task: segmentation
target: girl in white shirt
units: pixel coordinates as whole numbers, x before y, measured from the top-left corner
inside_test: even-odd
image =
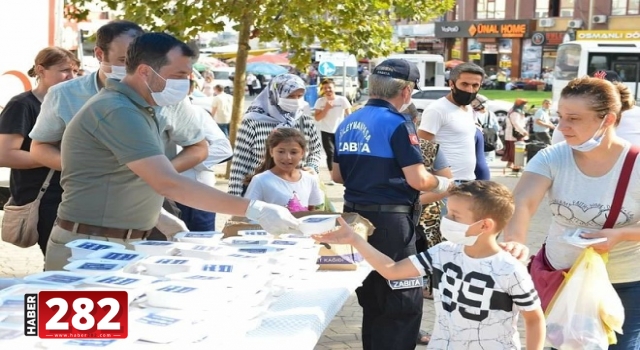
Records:
[[[306,151],[306,141],[304,136],[299,130],[292,128],[278,128],[273,130],[267,139],[266,152],[263,162],[253,176],[249,176],[245,181],[248,187],[244,197],[284,206],[292,212],[319,210],[324,203],[324,196],[322,190],[321,192],[318,176],[302,170],[300,166]]]

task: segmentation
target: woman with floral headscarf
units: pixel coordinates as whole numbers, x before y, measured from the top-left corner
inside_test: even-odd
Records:
[[[526,129],[526,122],[524,108],[528,102],[526,99],[518,98],[515,102],[513,107],[508,114],[505,123],[505,146],[502,160],[507,162],[506,168],[518,169],[514,166],[515,152],[515,142],[524,140],[528,138],[528,132]]]
[[[275,128],[297,128],[303,132],[308,143],[308,153],[303,161],[303,167],[319,173],[318,167],[321,157],[322,147],[317,129],[313,120],[310,116],[304,114],[303,110],[306,104],[303,98],[306,89],[304,81],[296,75],[290,74],[283,74],[273,78],[252,103],[245,114],[238,132],[231,168],[228,193],[239,196],[243,195],[244,189],[244,181],[247,175],[253,174],[263,160],[266,147],[266,139]]]

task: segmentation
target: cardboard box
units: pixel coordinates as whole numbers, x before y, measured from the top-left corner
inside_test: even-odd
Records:
[[[354,248],[349,245],[341,244],[330,244],[328,249],[325,245],[319,250],[318,264],[321,270],[342,270],[344,271],[357,269],[357,264],[363,260],[361,255]],[[319,212],[298,212],[291,214],[297,218],[305,217],[309,215],[326,214],[340,214],[349,225],[359,234],[366,239],[372,234],[375,228],[368,220],[355,213],[341,213]],[[237,236],[239,231],[261,229],[260,225],[248,222],[250,221],[243,217],[232,217],[225,225],[223,231],[224,237]]]

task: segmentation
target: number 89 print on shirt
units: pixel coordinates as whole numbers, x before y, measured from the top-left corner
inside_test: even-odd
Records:
[[[531,311],[539,307],[540,301],[525,266],[507,253],[502,251],[490,257],[477,259],[471,258],[464,253],[462,245],[445,242],[437,245],[424,252],[410,258],[418,270],[424,274],[428,273],[433,275],[434,285],[434,300],[436,311],[436,320],[432,337],[428,349],[466,350],[481,349],[521,349],[520,336],[517,329],[518,311]]]

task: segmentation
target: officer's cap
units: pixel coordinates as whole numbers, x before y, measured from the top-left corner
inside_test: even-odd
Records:
[[[420,73],[418,68],[415,63],[410,62],[404,59],[387,59],[374,68],[372,74],[387,76],[397,79],[399,79],[415,83],[415,89],[419,89],[418,84],[420,77]]]

